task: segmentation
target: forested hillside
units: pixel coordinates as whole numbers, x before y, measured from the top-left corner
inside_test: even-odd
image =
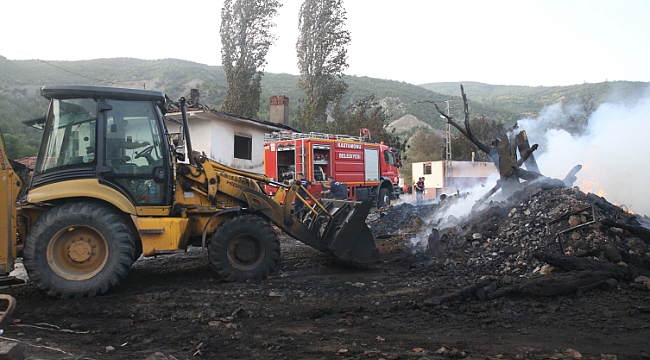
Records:
[[[227,85],[224,72],[220,66],[211,66],[175,59],[153,60],[144,60],[125,58],[103,59],[83,61],[48,61],[47,63],[35,60],[13,61],[0,57],[0,91],[19,91],[28,95],[36,94],[38,87],[48,84],[78,84],[108,86],[121,86],[153,89],[166,91],[172,98],[188,95],[190,88],[200,88],[202,101],[213,108],[219,107],[223,101]],[[455,93],[451,97],[432,93],[414,85],[402,82],[351,76],[345,76],[345,80],[349,85],[345,100],[356,100],[373,95],[399,117],[404,114],[411,113],[426,122],[441,124],[432,104],[420,101],[434,101],[439,103],[449,99],[460,101],[458,86]],[[299,77],[294,75],[266,73],[262,84],[263,92],[261,101],[262,109],[268,108],[268,97],[280,94],[288,95],[294,108],[305,95],[296,86]],[[511,120],[512,114],[476,104],[476,112],[504,120]],[[269,113],[267,109],[259,115],[263,118]]]
[[[470,100],[485,106],[501,109],[506,109],[523,117],[533,117],[537,115],[540,109],[547,105],[553,104],[561,101],[568,102],[579,102],[589,98],[597,104],[605,102],[636,102],[645,92],[650,84],[646,82],[615,81],[591,84],[583,84],[568,86],[539,87],[492,85],[474,82],[462,83]],[[455,83],[442,82],[438,83],[421,84],[420,87],[442,94],[454,95],[458,94],[459,84]]]
[[[210,66],[177,59],[143,60],[128,58],[101,59],[82,61],[68,61],[8,60],[0,55],[0,130],[15,137],[9,137],[10,146],[24,147],[19,153],[36,152],[41,133],[23,125],[21,121],[44,115],[47,103],[37,92],[42,85],[67,85],[71,84],[144,88],[164,91],[173,99],[189,95],[190,88],[200,89],[201,102],[216,110],[223,102],[226,94],[227,84],[224,71],[220,66]],[[535,116],[544,105],[560,101],[570,101],[588,96],[604,101],[606,95],[635,100],[649,84],[630,82],[611,82],[560,87],[497,86],[471,82],[463,83],[468,97],[472,117],[484,117],[510,126],[518,119],[528,116]],[[445,100],[451,100],[452,114],[456,119],[463,119],[459,83],[434,83],[419,86],[402,82],[354,76],[344,76],[348,89],[344,99],[345,104],[371,96],[387,109],[391,120],[396,120],[408,113],[438,129],[444,128],[444,123],[435,109],[433,102],[445,111]],[[290,120],[294,119],[299,105],[305,94],[296,88],[299,77],[294,75],[266,73],[263,79],[259,119],[269,120],[269,96],[284,94],[290,98]]]

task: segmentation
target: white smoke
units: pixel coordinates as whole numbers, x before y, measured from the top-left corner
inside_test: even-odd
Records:
[[[530,144],[539,144],[539,148],[534,154],[542,175],[562,180],[575,165],[583,165],[574,185],[579,186],[582,191],[595,193],[618,205],[623,206],[639,214],[650,214],[650,166],[646,165],[649,161],[650,152],[646,151],[645,146],[650,143],[650,88],[644,97],[633,104],[611,103],[602,104],[589,118],[586,130],[578,137],[556,127],[570,116],[581,116],[580,108],[558,104],[545,107],[536,119],[525,119],[518,121],[519,130],[526,130]],[[441,208],[425,220],[425,224],[431,224],[440,230],[452,226],[469,214],[476,201],[490,190],[497,182],[498,174],[488,179],[484,185],[467,190],[466,196],[456,200],[447,208]],[[409,241],[414,251],[426,249],[428,236],[432,229],[428,226],[425,230]],[[499,200],[500,190],[490,199]]]
[[[442,229],[457,225],[459,221],[470,214],[473,207],[479,199],[495,186],[500,176],[495,173],[486,179],[485,183],[466,190],[456,198],[444,201],[440,203],[440,207],[430,216],[424,220],[425,224],[431,224],[438,229]],[[431,227],[427,226],[425,231],[419,233],[409,241],[415,251],[425,249],[428,241],[428,236],[431,231]]]
[[[650,214],[650,191],[648,191],[650,178],[650,167],[644,164],[648,163],[648,153],[645,148],[650,142],[650,93],[646,90],[646,96],[634,104],[606,103],[602,105],[589,117],[587,130],[581,136],[573,136],[565,131],[552,128],[554,124],[565,118],[567,110],[559,105],[554,105],[544,108],[537,119],[525,119],[518,122],[520,129],[526,130],[530,143],[537,143],[541,146],[535,155],[541,173],[546,176],[561,179],[576,165],[580,164],[584,166],[578,174],[576,184],[584,191],[601,195],[609,201],[641,214]]]

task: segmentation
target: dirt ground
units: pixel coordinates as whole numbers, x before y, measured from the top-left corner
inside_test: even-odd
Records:
[[[475,299],[435,306],[424,306],[426,299],[455,291],[474,279],[472,274],[438,275],[446,271],[422,256],[409,253],[393,239],[377,240],[383,262],[365,269],[349,267],[292,240],[283,240],[281,265],[267,280],[257,283],[225,283],[216,278],[205,255],[196,251],[137,261],[124,283],[109,294],[90,299],[64,300],[50,298],[28,284],[1,290],[16,297],[18,306],[2,337],[20,341],[28,359],[197,359],[263,358],[276,359],[437,359],[456,358],[479,359],[553,359],[570,358],[597,359],[650,359],[650,293],[633,291],[624,285],[614,291],[592,290],[580,296],[562,296],[547,298],[509,297],[486,301]]]
[[[0,292],[12,295],[17,299],[17,309],[0,337],[21,343],[28,359],[431,359],[650,359],[650,292],[637,290],[623,281],[613,290],[592,289],[580,294],[540,297],[517,294],[486,300],[473,297],[441,303],[431,300],[455,293],[478,281],[476,272],[444,259],[432,259],[406,246],[407,237],[375,233],[383,262],[361,269],[343,264],[294,240],[282,237],[282,252],[280,266],[265,281],[248,283],[224,283],[211,269],[206,254],[199,249],[183,253],[138,260],[123,283],[108,294],[89,299],[61,300],[48,297],[29,284],[0,288]],[[377,223],[390,221],[391,213],[387,212]]]

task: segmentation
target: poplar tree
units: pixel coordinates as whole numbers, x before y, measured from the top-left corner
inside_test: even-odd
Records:
[[[277,15],[278,9],[281,5],[277,0],[225,0],[221,13],[222,18],[220,32],[222,47],[222,64],[225,71],[228,88],[226,98],[221,108],[222,112],[251,118],[256,117],[260,107],[261,81],[264,74],[263,69],[267,63],[266,56],[269,48],[277,38],[270,31],[276,25],[272,21],[273,17]]]
[[[297,87],[306,93],[306,97],[298,112],[298,126],[309,128],[316,124],[326,122],[328,105],[339,101],[347,90],[347,84],[342,80],[343,72],[348,66],[347,61],[347,46],[350,41],[350,33],[344,29],[346,14],[342,4],[342,0],[305,0],[301,6],[299,14],[299,36],[296,46],[299,68],[301,76]]]

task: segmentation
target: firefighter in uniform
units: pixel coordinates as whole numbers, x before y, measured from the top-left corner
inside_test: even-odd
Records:
[[[309,180],[305,179],[305,177],[303,173],[297,173],[296,176],[296,181],[298,182],[305,188],[312,184]],[[298,199],[295,199],[294,202],[293,207],[294,213],[298,212],[304,208],[304,203]],[[298,195],[305,199],[307,198],[307,195],[305,191],[301,189],[298,190]]]
[[[323,197],[336,199],[343,200],[347,198],[347,187],[339,182],[335,180],[334,176],[329,176],[328,179],[330,181],[328,189],[322,192],[325,196]]]

